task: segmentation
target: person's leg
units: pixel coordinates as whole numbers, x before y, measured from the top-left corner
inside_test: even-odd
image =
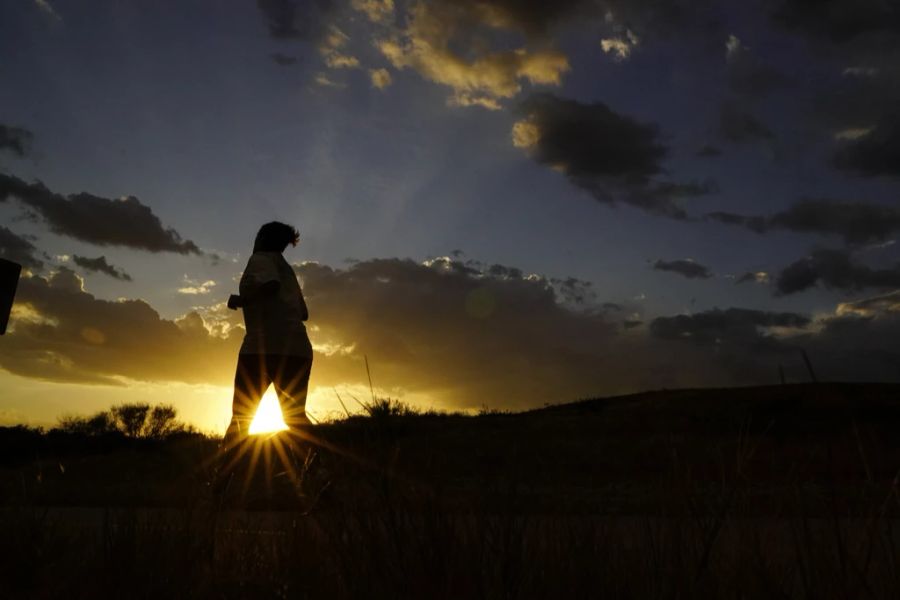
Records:
[[[232,414],[232,418],[223,439],[220,469],[227,470],[231,468],[238,457],[239,452],[238,448],[248,435],[250,425],[257,407],[271,380],[266,363],[266,356],[260,355],[239,354],[235,376]]]
[[[290,431],[294,435],[301,433],[302,428],[310,424],[306,412],[306,402],[312,362],[312,357],[281,356],[275,358],[273,381],[281,407],[283,418]]]

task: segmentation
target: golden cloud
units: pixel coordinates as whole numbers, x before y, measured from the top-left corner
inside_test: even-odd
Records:
[[[500,100],[511,98],[520,92],[524,81],[533,85],[559,85],[563,74],[570,69],[568,59],[562,52],[551,48],[492,50],[489,36],[471,24],[475,23],[489,29],[505,28],[510,25],[479,3],[471,4],[420,3],[410,10],[408,27],[400,35],[379,40],[375,45],[396,69],[410,68],[429,80],[451,88],[454,92],[449,101],[454,106],[480,106],[494,110],[500,107]],[[460,45],[469,49],[465,55],[455,50]]]
[[[392,84],[392,78],[389,71],[383,68],[369,70],[369,73],[372,86],[378,89],[383,90]]]

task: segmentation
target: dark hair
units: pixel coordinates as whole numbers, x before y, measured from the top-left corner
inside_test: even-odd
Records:
[[[273,221],[265,224],[259,229],[255,239],[253,251],[257,252],[261,251],[266,252],[283,252],[288,244],[295,245],[299,242],[299,233],[294,227],[280,222]]]

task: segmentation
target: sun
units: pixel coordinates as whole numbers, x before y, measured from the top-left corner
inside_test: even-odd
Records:
[[[274,388],[270,386],[259,403],[257,410],[249,428],[249,435],[257,434],[272,433],[289,429],[284,421],[280,406]]]

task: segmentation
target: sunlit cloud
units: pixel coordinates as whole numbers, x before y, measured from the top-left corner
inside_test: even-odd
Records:
[[[369,74],[372,86],[380,90],[383,90],[390,86],[392,82],[392,78],[390,72],[384,68],[382,68],[369,70]]]
[[[56,21],[62,22],[62,18],[60,14],[55,10],[47,0],[34,0],[34,4],[43,12],[50,17]]]
[[[834,134],[834,140],[858,140],[871,134],[875,127],[865,127],[863,128],[851,128],[840,130]]]
[[[212,288],[216,286],[216,282],[213,280],[200,281],[192,279],[185,275],[183,279],[185,285],[177,289],[178,294],[191,295],[204,295],[211,292]]]
[[[335,81],[331,79],[324,73],[317,73],[313,80],[318,86],[322,87],[338,89],[344,89],[346,86],[346,84]]]
[[[349,40],[348,36],[336,26],[332,26],[329,32],[325,37],[319,47],[319,51],[327,67],[334,69],[350,69],[357,68],[361,65],[359,59],[354,56],[342,52],[342,48],[344,48]]]
[[[639,43],[639,39],[631,30],[627,30],[624,36],[605,38],[601,40],[601,47],[604,53],[612,55],[614,60],[621,61],[627,60],[630,56],[633,50]]]
[[[383,22],[388,20],[394,13],[394,0],[352,0],[351,4],[354,9],[363,13],[373,22]]]
[[[512,98],[521,91],[523,82],[538,85],[559,86],[563,74],[570,69],[568,59],[562,52],[549,48],[491,49],[489,40],[490,30],[510,26],[503,21],[489,17],[494,13],[480,11],[468,4],[454,5],[447,3],[418,3],[409,11],[407,28],[399,34],[378,40],[375,46],[396,69],[412,69],[430,81],[449,87],[453,92],[449,100],[451,106],[479,106],[493,110],[499,109],[501,100]],[[472,35],[482,40],[465,56],[454,49],[461,39],[472,41]],[[466,25],[474,18],[489,30],[482,37],[467,30]]]

